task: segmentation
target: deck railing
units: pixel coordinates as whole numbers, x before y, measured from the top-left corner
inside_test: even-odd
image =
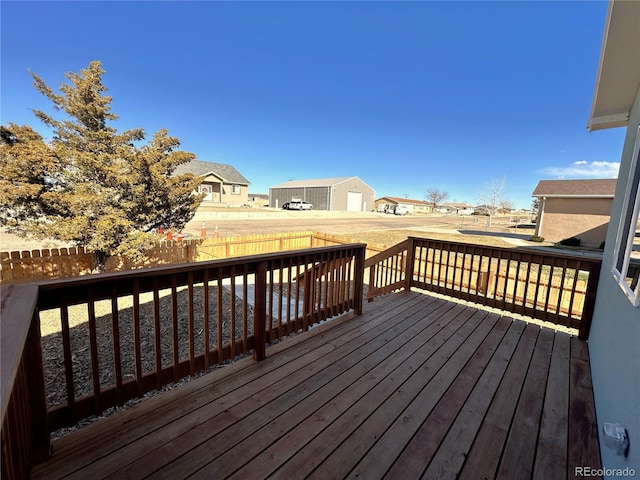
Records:
[[[27,478],[33,463],[49,455],[49,432],[106,410],[251,351],[257,360],[264,358],[266,344],[349,310],[361,314],[365,268],[369,268],[368,300],[397,289],[420,288],[522,314],[578,329],[581,339],[587,337],[593,311],[601,260],[529,250],[495,248],[410,237],[404,242],[365,260],[365,244],[342,245],[67,279],[3,287],[2,296],[2,478]]]
[[[108,409],[251,351],[257,360],[265,357],[265,344],[350,310],[360,315],[362,309],[365,244],[353,244],[165,267],[7,287],[2,292],[2,478],[25,478],[34,462],[48,454],[49,432]],[[40,336],[40,328],[52,327],[57,332]]]
[[[601,260],[596,258],[558,254],[548,252],[491,247],[411,237],[386,251],[365,260],[365,267],[369,267],[369,280],[368,299],[396,290],[415,287],[427,290],[578,329],[580,338],[587,339],[593,312]]]

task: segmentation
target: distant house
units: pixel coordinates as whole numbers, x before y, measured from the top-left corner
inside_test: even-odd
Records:
[[[446,203],[436,208],[436,212],[445,213],[463,215],[470,215],[474,212],[475,208],[465,203]]]
[[[410,199],[398,197],[382,197],[375,200],[374,205],[376,211],[385,213],[398,206],[404,206],[410,213],[426,213],[431,211],[431,207],[427,202],[420,200]]]
[[[312,203],[314,210],[343,211],[368,211],[373,209],[375,192],[372,188],[356,176],[348,177],[302,180],[292,180],[275,186],[269,189],[269,206],[275,208],[281,208],[283,204],[296,199]]]
[[[198,193],[205,193],[204,204],[215,204],[227,206],[240,206],[248,203],[248,188],[250,183],[237,169],[230,165],[197,160],[193,160],[177,167],[175,173],[178,174],[191,173],[203,179],[198,189]]]
[[[535,234],[550,241],[559,241],[566,238],[575,237],[580,239],[582,245],[593,246],[598,246],[605,240],[610,219],[616,185],[616,179],[588,179],[584,180],[543,180],[539,182],[532,195],[540,200],[539,211]]]

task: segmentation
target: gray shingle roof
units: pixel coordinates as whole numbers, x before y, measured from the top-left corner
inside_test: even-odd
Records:
[[[378,201],[386,200],[398,203],[417,205],[427,205],[429,204],[425,201],[400,197],[385,196],[375,200]]]
[[[326,178],[324,179],[297,180],[293,180],[271,187],[273,188],[284,188],[307,187],[325,187],[332,186],[353,178],[358,178],[351,175],[351,177]]]
[[[537,197],[606,197],[614,198],[617,179],[581,179],[579,180],[541,180],[533,192],[532,196]]]
[[[175,171],[176,175],[187,173],[191,173],[197,176],[204,176],[210,173],[212,173],[219,177],[224,181],[228,183],[237,184],[249,185],[250,183],[236,168],[230,165],[196,160],[192,160],[189,162],[178,166]]]

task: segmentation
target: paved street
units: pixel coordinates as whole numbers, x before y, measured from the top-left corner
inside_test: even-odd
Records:
[[[248,218],[240,213],[229,212],[227,217],[221,216],[212,219],[202,218],[195,219],[188,224],[184,231],[199,237],[203,222],[209,235],[213,234],[217,225],[220,236],[251,235],[265,233],[312,230],[338,235],[357,232],[392,229],[412,229],[423,230],[453,229],[486,230],[487,221],[486,217],[468,216],[445,216],[417,215],[399,216],[366,212],[281,212],[275,211],[248,212],[252,217]],[[509,225],[509,216],[493,220],[494,227],[500,225],[505,227]]]

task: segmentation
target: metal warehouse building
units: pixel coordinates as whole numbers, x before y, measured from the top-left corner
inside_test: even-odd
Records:
[[[307,180],[294,180],[269,188],[269,207],[279,208],[285,203],[297,199],[312,203],[315,210],[341,211],[368,211],[373,210],[375,193],[373,189],[357,177],[349,177]]]

